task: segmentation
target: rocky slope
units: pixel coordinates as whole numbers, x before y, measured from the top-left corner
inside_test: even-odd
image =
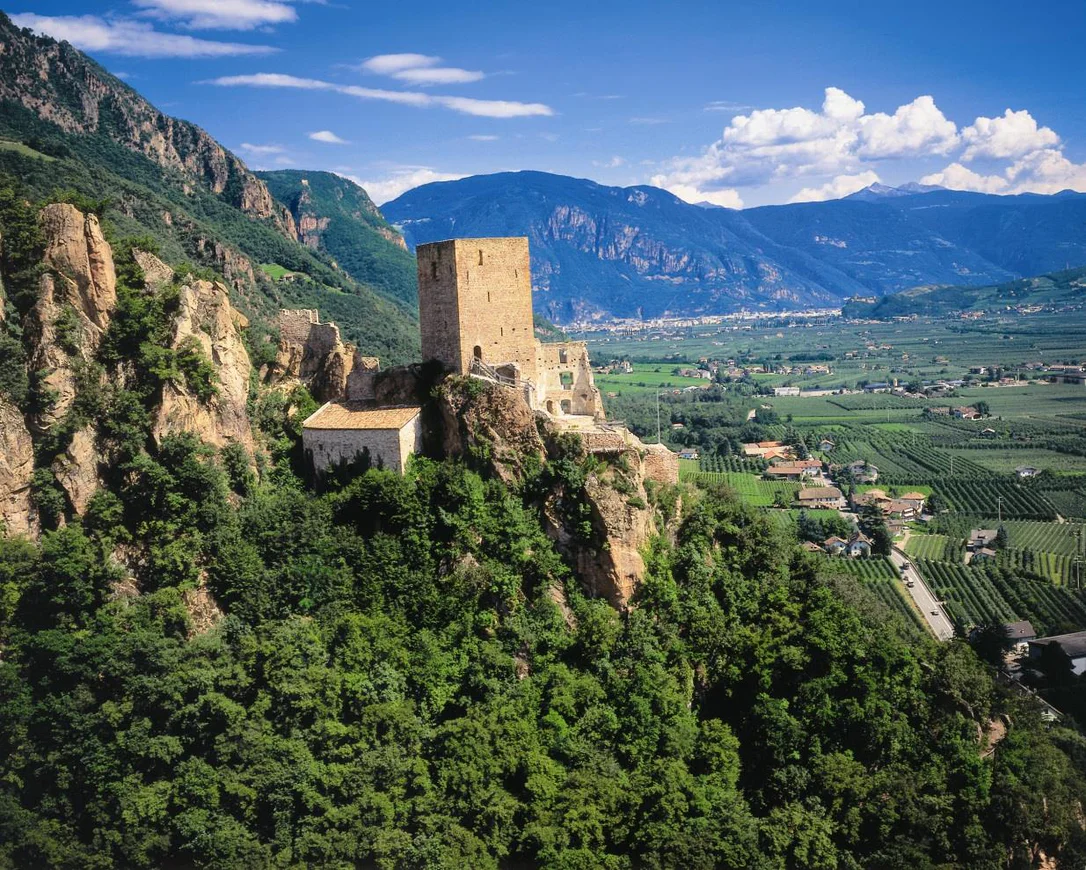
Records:
[[[171,264],[214,270],[231,292],[231,304],[265,326],[285,304],[331,310],[347,337],[366,352],[401,362],[416,356],[417,345],[412,287],[398,293],[411,255],[374,232],[372,238],[392,254],[375,257],[363,282],[355,279],[318,245],[313,249],[302,243],[292,214],[237,157],[197,126],[161,113],[129,87],[73,47],[17,28],[0,12],[0,190],[14,184],[26,200],[47,202],[62,190],[68,200],[101,215],[120,237],[149,236]],[[286,271],[290,280],[277,280]]]
[[[382,206],[385,216],[402,230],[410,246],[453,236],[527,235],[531,240],[536,308],[558,323],[598,316],[687,315],[814,304],[834,304],[851,295],[879,295],[925,284],[989,284],[1086,262],[1086,194],[1005,197],[918,188],[896,189],[836,201],[736,210],[693,206],[653,187],[610,188],[585,180],[536,172],[517,172],[475,177],[421,186]]]
[[[104,135],[119,144],[146,157],[165,170],[171,171],[219,196],[251,218],[271,221],[283,235],[296,239],[297,233],[291,213],[273,198],[265,185],[237,158],[198,126],[162,114],[131,88],[67,43],[60,43],[15,27],[5,15],[0,16],[0,99],[17,103],[69,133]]]

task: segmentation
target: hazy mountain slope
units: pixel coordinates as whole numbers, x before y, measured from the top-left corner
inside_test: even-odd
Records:
[[[757,208],[740,211],[694,206],[652,187],[617,188],[545,173],[520,171],[421,186],[384,205],[383,213],[401,229],[410,245],[456,235],[528,235],[532,241],[534,281],[547,315],[561,322],[589,314],[637,315],[716,313],[734,308],[827,303],[852,295],[889,293],[924,284],[992,284],[1086,261],[1086,195],[999,197],[912,186],[871,189],[843,200]]]
[[[920,287],[884,296],[873,302],[850,301],[843,307],[846,316],[882,319],[914,315],[942,315],[969,309],[999,310],[1009,306],[1038,305],[1067,306],[1074,310],[1081,310],[1086,303],[1086,267],[1077,268],[989,286],[936,286]]]
[[[386,360],[403,361],[416,357],[418,340],[413,312],[393,304],[337,267],[331,258],[298,242],[293,216],[239,160],[197,127],[161,115],[134,91],[70,46],[16,28],[0,13],[0,173],[18,182],[27,197],[54,201],[60,192],[99,201],[104,226],[116,236],[151,236],[169,263],[208,267],[225,276],[238,305],[249,315],[269,320],[279,307],[314,307],[341,325],[345,338]],[[258,266],[274,262],[296,275],[292,281],[272,281]]]
[[[413,307],[417,304],[417,280],[415,260],[407,248],[402,236],[385,220],[364,189],[348,179],[329,172],[293,170],[278,170],[254,173],[266,183],[275,198],[289,209],[297,227],[299,240],[311,249],[325,252],[353,277],[392,298]]]
[[[735,307],[739,303],[754,306],[778,298],[793,304],[832,299],[815,280],[779,267],[760,248],[770,240],[752,238],[758,234],[734,212],[693,207],[664,191],[647,187],[609,188],[590,181],[534,172],[516,172],[424,185],[385,205],[382,210],[402,230],[410,245],[456,236],[528,235],[533,251],[533,282],[544,301],[536,307],[559,322],[600,312],[620,315],[707,312]]]

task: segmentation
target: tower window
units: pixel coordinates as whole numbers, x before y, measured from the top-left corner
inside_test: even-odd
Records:
[[[436,261],[431,261],[431,278],[436,280],[438,276],[438,265]]]
[[[480,266],[483,265],[483,250],[479,249],[478,253],[479,257],[478,263]]]

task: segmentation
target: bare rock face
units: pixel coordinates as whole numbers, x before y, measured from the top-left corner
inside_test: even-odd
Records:
[[[38,529],[37,518],[30,499],[30,490],[34,461],[33,443],[21,413],[14,405],[0,399],[0,523],[7,534],[35,535]]]
[[[591,593],[605,597],[616,607],[626,607],[644,576],[645,563],[640,551],[648,542],[653,531],[652,512],[648,508],[636,452],[632,451],[625,457],[635,470],[626,480],[634,486],[632,494],[625,494],[597,475],[590,476],[585,486],[585,494],[592,509],[592,521],[596,546],[577,548],[576,562],[582,581]]]
[[[378,358],[362,356],[352,344],[343,342],[338,327],[333,323],[320,323],[318,311],[312,309],[283,309],[279,315],[280,340],[276,360],[265,380],[272,385],[296,380],[303,382],[318,401],[369,401],[374,399],[374,378],[380,368]]]
[[[67,413],[76,393],[74,360],[91,360],[108,326],[116,303],[116,275],[110,247],[103,237],[97,216],[83,214],[69,204],[50,204],[42,210],[40,219],[46,242],[44,260],[47,272],[42,276],[39,297],[26,322],[31,347],[29,363],[31,370],[45,370],[44,384],[57,397],[52,407],[33,420],[36,430],[46,431]]]
[[[152,429],[157,444],[167,435],[187,431],[193,432],[204,441],[220,448],[229,443],[241,443],[247,450],[252,451],[252,436],[247,411],[247,403],[251,364],[239,331],[240,316],[231,307],[226,289],[222,284],[199,280],[182,287],[171,346],[177,348],[192,338],[213,364],[217,375],[217,394],[204,403],[185,386],[170,382],[164,388]]]
[[[134,259],[144,274],[145,283],[148,288],[156,290],[167,284],[173,279],[174,273],[173,269],[153,254],[136,249],[133,253]]]
[[[445,455],[455,457],[470,457],[486,463],[492,472],[504,481],[511,482],[522,477],[526,460],[534,456],[541,463],[547,454],[536,424],[536,415],[518,393],[507,388],[476,381],[449,377],[439,388],[438,405],[441,417],[442,447]]]
[[[54,461],[52,468],[57,480],[66,492],[76,514],[82,517],[90,500],[99,489],[100,483],[98,471],[99,456],[96,448],[94,426],[90,425],[76,432],[66,450]]]

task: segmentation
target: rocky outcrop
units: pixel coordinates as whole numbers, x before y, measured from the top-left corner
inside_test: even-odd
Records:
[[[95,431],[93,425],[88,425],[75,433],[65,451],[53,461],[52,470],[58,482],[66,493],[75,513],[80,516],[84,514],[91,498],[98,490],[100,485],[99,472],[99,463],[100,459],[96,446]]]
[[[23,534],[32,535],[37,532],[37,522],[30,496],[30,491],[34,461],[34,450],[31,435],[18,408],[0,397],[0,523],[7,534]]]
[[[654,531],[652,511],[648,507],[636,451],[622,455],[634,470],[626,475],[616,469],[610,469],[611,477],[606,474],[590,474],[585,485],[585,496],[591,510],[594,539],[590,545],[577,547],[575,553],[577,569],[586,588],[592,593],[606,598],[617,607],[626,607],[644,576],[645,563],[641,553]],[[615,473],[625,477],[621,490],[616,487]]]
[[[251,451],[252,437],[247,409],[251,364],[240,333],[242,317],[231,307],[226,289],[222,284],[198,280],[181,287],[178,313],[175,319],[171,346],[176,349],[192,340],[213,365],[216,373],[216,392],[207,402],[203,401],[184,384],[170,382],[164,387],[152,428],[152,434],[157,444],[167,435],[180,432],[193,432],[204,441],[217,447],[238,442]]]
[[[510,389],[474,380],[450,377],[438,389],[438,406],[441,418],[442,448],[445,455],[455,457],[471,457],[474,461],[485,464],[491,472],[504,481],[510,482],[523,478],[526,463],[531,457],[538,463],[544,461],[546,451],[536,423],[536,415],[518,393]]]
[[[84,214],[70,204],[51,204],[42,209],[40,221],[45,241],[44,263],[46,270],[41,279],[39,298],[28,315],[26,324],[30,345],[29,366],[32,371],[44,371],[44,387],[53,393],[55,400],[50,407],[34,418],[35,429],[46,431],[67,413],[76,392],[76,368],[78,361],[92,358],[109,324],[116,302],[116,276],[111,249],[103,237],[97,216]]]
[[[156,290],[169,283],[173,279],[174,273],[173,269],[153,254],[136,249],[133,253],[133,257],[143,273],[145,284],[149,289]]]
[[[283,309],[279,315],[280,339],[275,363],[265,377],[266,383],[275,384],[297,380],[304,383],[318,401],[369,401],[375,398],[374,378],[380,369],[379,360],[375,357],[362,356],[354,345],[342,341],[338,327],[333,323],[321,323],[318,312],[313,309]]]
[[[195,184],[219,196],[253,219],[271,221],[285,237],[296,238],[295,224],[288,210],[274,199],[263,182],[202,129],[190,123],[164,115],[123,82],[115,78],[69,44],[23,32],[6,18],[0,18],[0,99],[20,104],[41,118],[73,133],[102,135],[147,158],[165,170],[179,174],[188,184]]]

